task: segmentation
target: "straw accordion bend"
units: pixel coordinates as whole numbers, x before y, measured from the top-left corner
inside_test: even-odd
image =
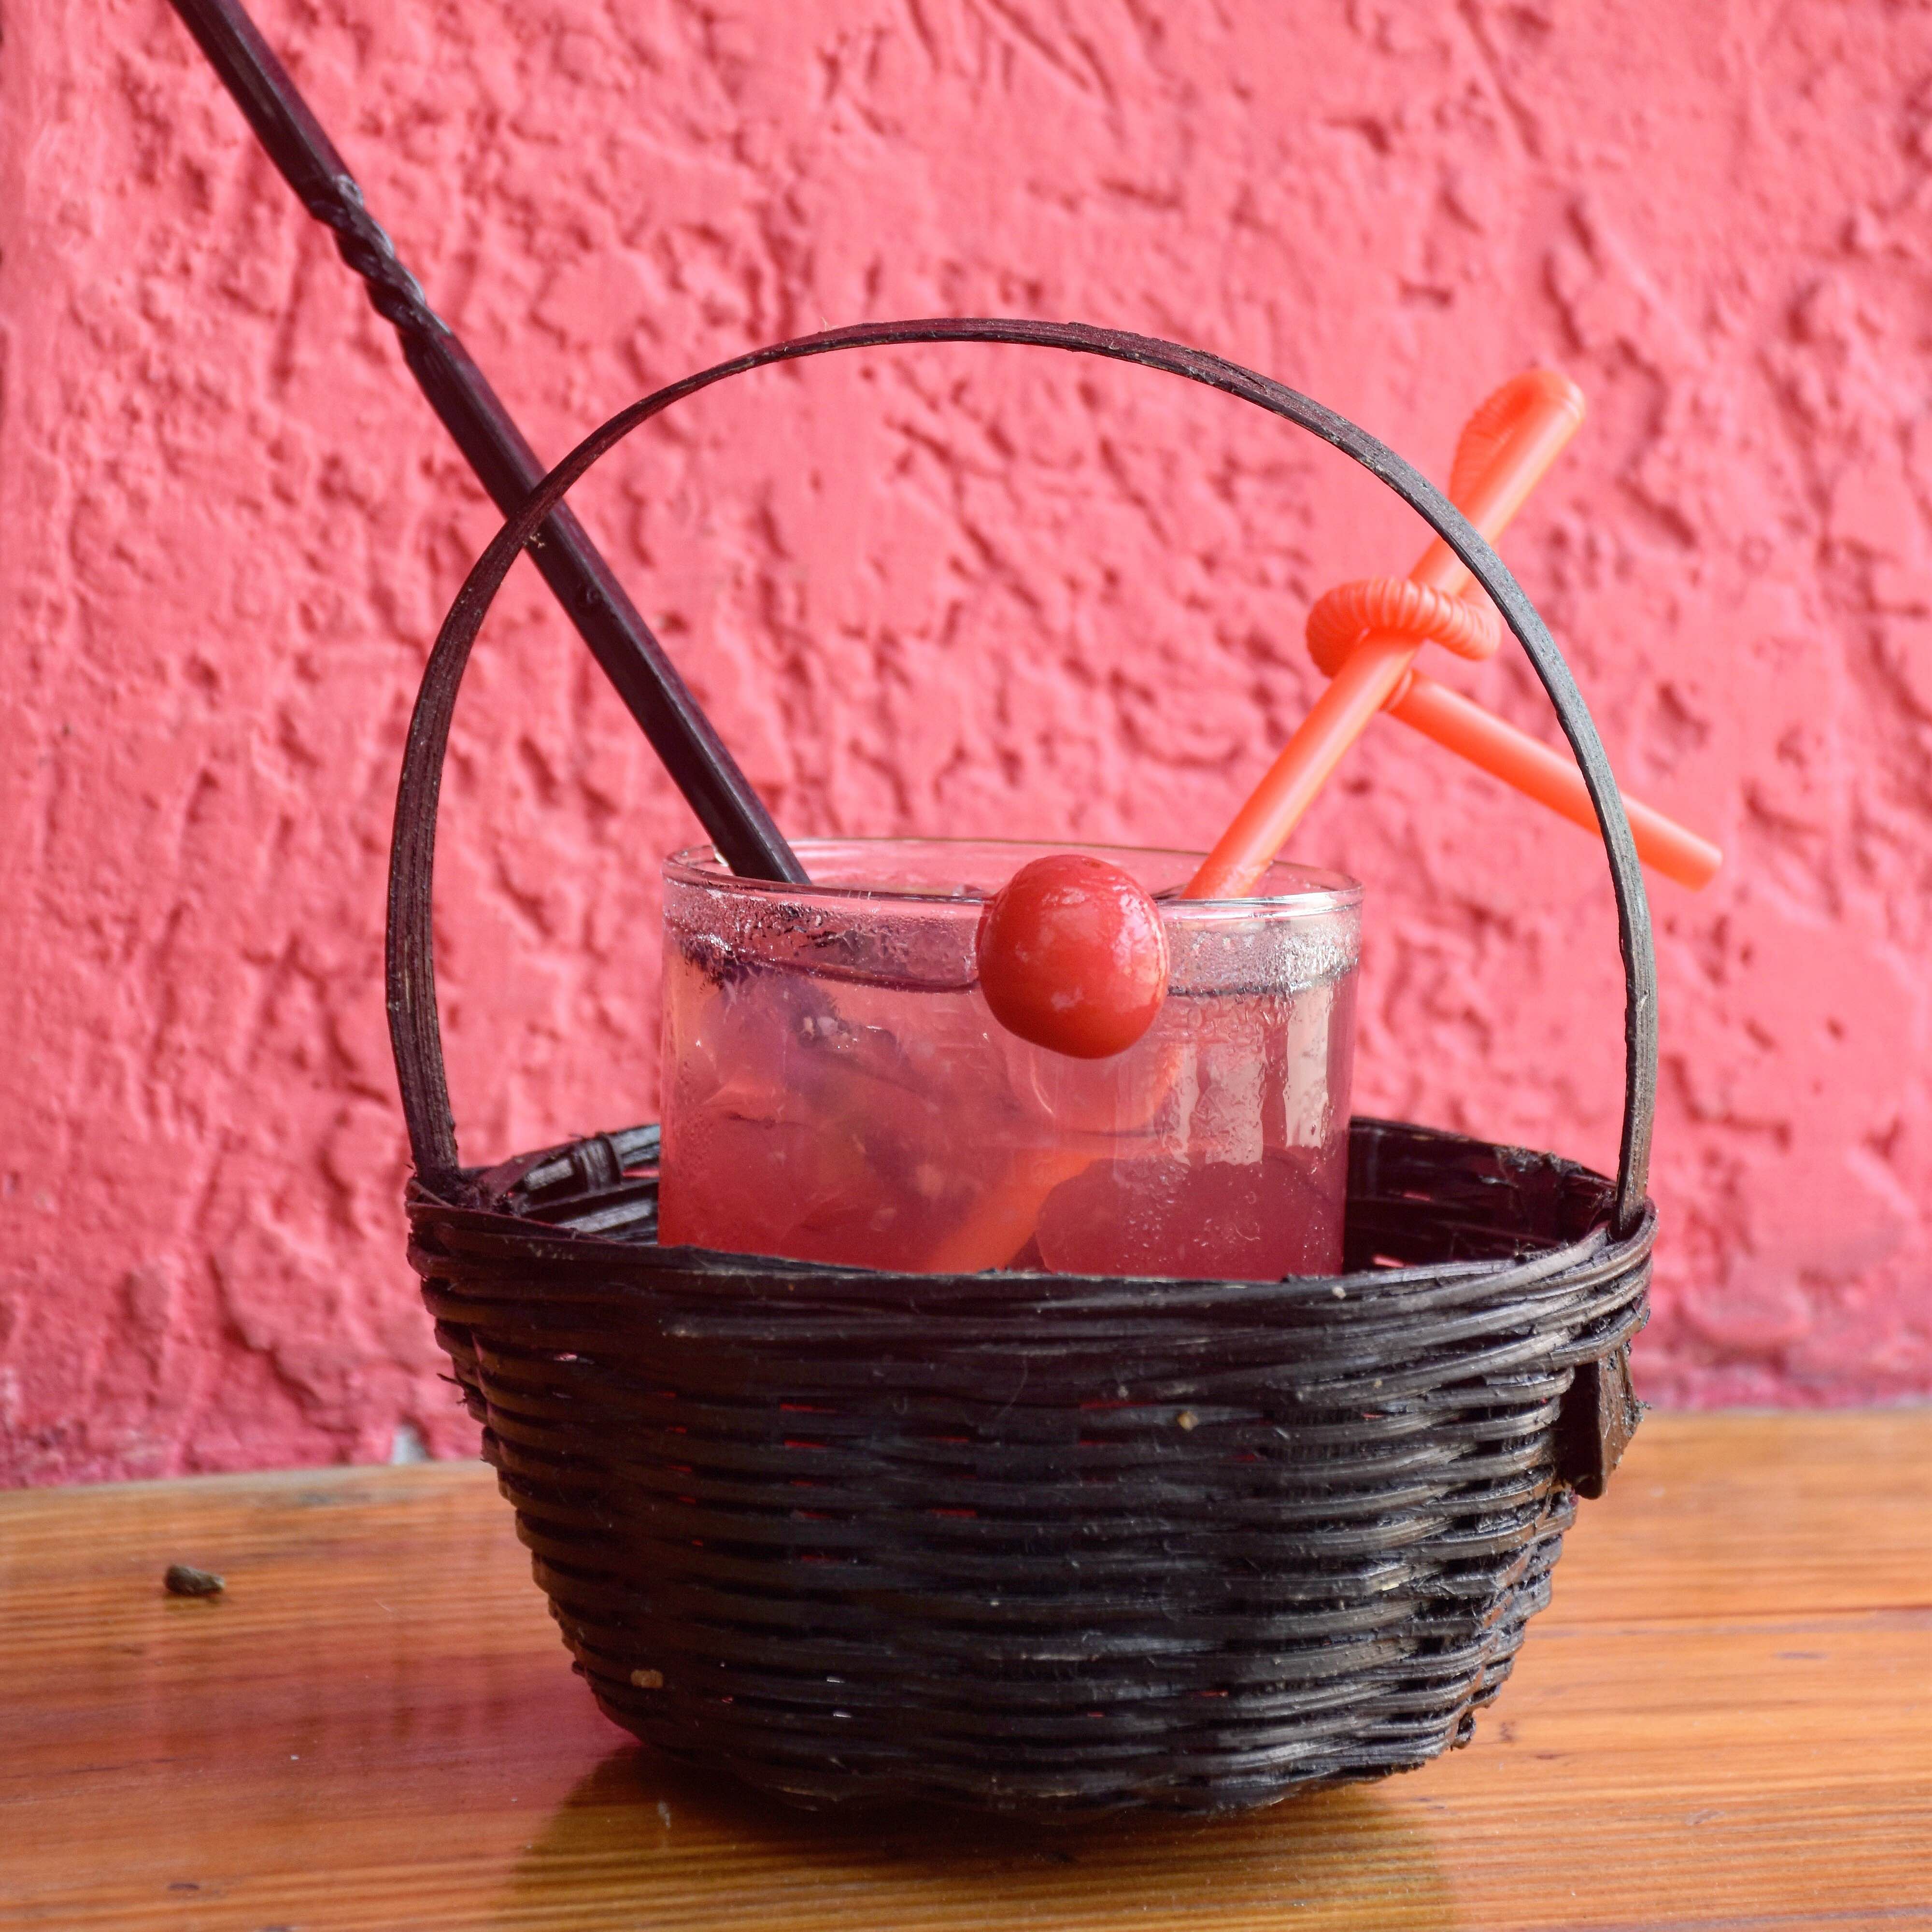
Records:
[[[1383,576],[1351,581],[1330,589],[1311,607],[1306,623],[1306,638],[1311,658],[1327,676],[1334,676],[1360,637],[1372,631],[1420,642],[1433,641],[1468,660],[1479,662],[1494,656],[1501,644],[1502,629],[1491,606],[1406,579]],[[1390,702],[1399,703],[1407,680]]]

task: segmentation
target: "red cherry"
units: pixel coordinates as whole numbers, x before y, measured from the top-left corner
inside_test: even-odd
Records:
[[[1006,1029],[1035,1044],[1071,1057],[1098,1059],[1118,1054],[1137,1041],[1150,1027],[1166,996],[1168,959],[1166,934],[1153,897],[1124,870],[1100,860],[1077,854],[1040,857],[1023,867],[986,903],[978,926],[976,946],[980,985],[994,1016]]]

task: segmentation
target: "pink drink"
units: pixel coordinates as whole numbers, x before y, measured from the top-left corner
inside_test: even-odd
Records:
[[[1127,1052],[1102,1061],[1073,1060],[1021,1042],[994,1022],[974,981],[974,938],[983,897],[1046,847],[914,841],[819,842],[798,847],[814,884],[804,889],[734,879],[706,850],[682,853],[668,862],[664,968],[664,1081],[661,1241],[904,1271],[1015,1267],[1064,1273],[1262,1280],[1340,1269],[1360,889],[1340,877],[1277,865],[1262,883],[1268,898],[1220,903],[1162,900],[1172,960],[1169,994],[1152,1030]],[[1178,888],[1193,869],[1187,854],[1100,850],[1157,894]]]

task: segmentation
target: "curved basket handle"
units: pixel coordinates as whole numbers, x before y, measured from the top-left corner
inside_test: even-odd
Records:
[[[1658,1054],[1654,946],[1648,902],[1625,809],[1594,724],[1568,667],[1530,602],[1492,548],[1430,481],[1372,436],[1298,392],[1210,354],[1154,338],[1076,324],[979,319],[940,319],[856,326],[770,346],[730,360],[661,389],[613,416],[557,464],[508,519],[473,567],[446,616],[424,675],[409,732],[398,798],[388,910],[387,984],[390,1030],[412,1150],[419,1180],[433,1192],[446,1195],[462,1181],[436,1010],[430,914],[434,842],[441,776],[455,697],[481,623],[516,557],[573,485],[614,445],[674,404],[717,382],[764,366],[848,350],[937,342],[998,342],[1088,353],[1179,375],[1261,407],[1304,428],[1354,459],[1388,485],[1436,532],[1490,596],[1529,658],[1574,752],[1604,836],[1615,892],[1626,988],[1624,1095],[1616,1198],[1616,1232],[1621,1238],[1638,1223],[1645,1198],[1654,1105]]]

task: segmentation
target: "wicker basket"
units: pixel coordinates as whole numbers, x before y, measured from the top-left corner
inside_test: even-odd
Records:
[[[962,321],[872,326],[776,346],[694,376],[623,412],[561,464],[494,542],[457,599],[425,674],[406,754],[392,869],[391,1023],[418,1174],[409,1195],[412,1264],[568,1645],[606,1714],[662,1750],[800,1802],[926,1799],[999,1809],[1149,1804],[1214,1810],[1414,1766],[1467,1738],[1541,1605],[1576,1494],[1598,1495],[1635,1423],[1628,1345],[1644,1321],[1654,1219],[1643,1192],[1654,1078],[1654,964],[1643,889],[1620,802],[1582,703],[1539,620],[1492,553],[1425,480],[1364,434],[1294,392],[1194,350],[1074,326]],[[1598,807],[1617,894],[1627,979],[1626,1116],[1615,1183],[1557,1157],[1359,1118],[1352,1125],[1345,1275],[1276,1282],[1159,1282],[1014,1274],[933,1277],[656,1247],[655,1129],[602,1135],[481,1171],[459,1166],[443,1076],[430,952],[430,872],[440,770],[456,689],[482,616],[519,550],[576,478],[623,435],[684,394],[761,364],[844,349],[931,339],[1016,342],[1113,356],[1201,380],[1310,429],[1382,476],[1450,543],[1501,608],[1549,689]]]

